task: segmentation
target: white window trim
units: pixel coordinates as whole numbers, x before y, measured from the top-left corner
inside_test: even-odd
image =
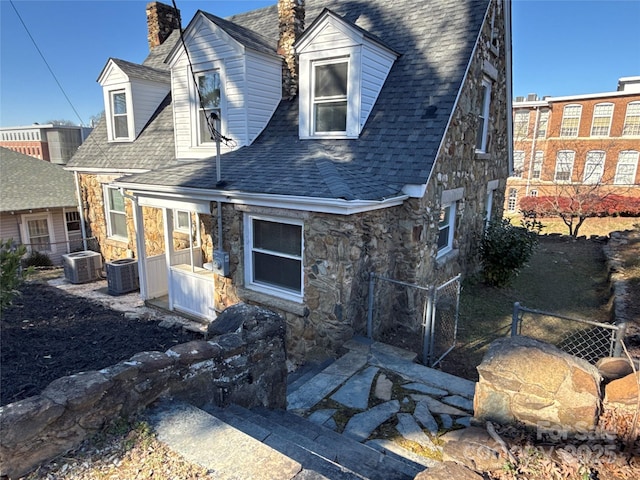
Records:
[[[453,247],[456,234],[456,222],[458,207],[458,202],[464,197],[464,188],[456,188],[458,189],[447,190],[442,193],[440,209],[438,215],[445,207],[451,207],[449,213],[449,233],[446,247],[438,250],[436,257],[436,259],[440,259],[445,256],[456,250]],[[438,234],[436,237],[436,244],[441,230],[438,225]]]
[[[615,104],[608,102],[603,103],[599,103],[594,106],[592,122],[590,136],[595,137],[609,137],[612,124],[613,116],[615,112]],[[609,120],[607,129],[606,133],[600,135],[594,134],[593,129],[594,131],[596,118],[608,118]],[[611,106],[611,113],[608,115],[597,115],[596,112],[599,106]]]
[[[640,152],[632,150],[628,150],[620,152],[618,161],[616,167],[616,171],[614,179],[614,185],[633,185],[637,174],[638,163],[640,155]],[[621,165],[627,165],[633,163],[634,167],[631,176],[631,183],[623,182],[618,180],[619,176],[619,170]],[[635,154],[635,161],[630,161],[622,162],[620,156],[627,154]]]
[[[507,193],[507,211],[509,212],[513,212],[517,211],[518,189],[516,188],[510,188]],[[513,209],[512,206],[512,202],[513,204]]]
[[[107,108],[107,112],[105,113],[107,120],[107,126],[108,140],[111,142],[131,142],[134,138],[134,131],[135,127],[134,123],[132,98],[131,89],[129,84],[114,86],[111,88],[105,90],[106,99],[105,104]],[[128,132],[127,137],[116,137],[116,132],[114,118],[113,99],[114,95],[119,93],[124,93],[126,98],[127,120],[127,128]]]
[[[560,131],[560,137],[569,138],[575,138],[579,136],[582,113],[583,107],[579,104],[568,104],[563,107],[563,115],[561,120]],[[571,118],[571,119],[576,118],[579,120],[577,122],[575,134],[567,135],[563,134],[563,125],[565,120]],[[566,113],[569,109],[569,107],[580,107],[575,110],[579,113],[576,115],[566,115]]]
[[[494,201],[495,193],[499,186],[499,180],[493,180],[487,183],[487,191],[485,209],[485,217],[484,221],[485,229],[488,227],[492,219],[492,213]]]
[[[526,160],[526,155],[525,151],[521,150],[517,150],[513,152],[513,171],[511,177],[516,178],[522,178],[524,173],[524,168]],[[519,164],[520,169],[518,172],[517,163]],[[519,161],[516,163],[516,159]]]
[[[107,229],[107,237],[119,241],[128,242],[128,237],[119,235],[113,233],[110,214],[111,212],[108,190],[119,190],[118,188],[107,186],[109,185],[103,185],[104,209],[105,221]],[[125,212],[113,211],[119,214],[123,214],[125,219],[125,226],[127,225],[126,218],[126,199],[124,199],[125,205]],[[127,228],[127,235],[128,233],[128,226]]]
[[[31,242],[31,238],[29,234],[28,222],[31,221],[45,219],[47,222],[50,250],[36,250],[39,252],[49,254],[56,253],[56,242],[52,216],[51,212],[41,212],[43,213],[25,214],[21,215],[21,225],[22,235],[28,251],[30,252],[34,251],[30,244]]]
[[[299,138],[304,139],[331,138],[336,139],[353,139],[358,138],[360,131],[359,121],[361,106],[361,46],[335,48],[329,51],[319,51],[300,55],[299,64],[300,77],[299,82],[299,105],[300,109],[299,118]],[[320,63],[331,63],[334,59],[336,63],[348,61],[347,102],[346,132],[315,132],[314,107],[314,85],[313,81],[314,71],[314,65]]]
[[[220,133],[225,136],[228,136],[227,107],[226,80],[226,71],[224,62],[220,60],[206,63],[206,66],[202,65],[198,65],[194,66],[193,77],[188,67],[187,67],[187,78],[189,78],[190,88],[190,102],[191,106],[190,110],[191,124],[191,143],[194,148],[203,149],[215,149],[215,141],[205,142],[200,142],[199,134],[200,122],[199,118],[200,110],[200,103],[197,83],[194,83],[193,78],[197,81],[198,75],[211,71],[218,71],[220,78],[220,94],[221,98],[220,105]]]
[[[304,223],[302,220],[254,214],[245,214],[243,219],[244,235],[244,272],[245,288],[283,299],[293,301],[299,303],[303,303],[304,291]],[[299,292],[294,292],[290,290],[260,283],[253,280],[253,262],[252,258],[253,248],[253,220],[259,220],[292,225],[296,225],[301,227],[301,235],[300,272],[301,276],[300,283],[301,287]]]
[[[634,122],[634,127],[636,124],[640,124],[640,111],[634,115],[630,115],[629,109],[636,108],[640,110],[640,101],[635,101],[633,102],[629,102],[626,107],[625,118],[622,132],[622,136],[627,137],[632,136],[636,136],[640,135],[640,130],[635,133],[625,133],[629,126],[629,120],[632,118],[636,118],[638,123]]]
[[[184,210],[174,209],[173,214],[173,216],[174,230],[181,233],[186,233],[186,234],[190,233],[189,226],[183,227],[179,225],[179,213],[186,213],[189,217],[190,220],[191,212]]]
[[[484,98],[482,100],[482,109],[480,117],[482,117],[484,121],[482,127],[481,147],[476,147],[476,153],[486,153],[488,141],[489,122],[492,91],[492,82],[488,77],[484,77],[481,85],[486,87]],[[476,137],[474,137],[474,144],[476,141]]]
[[[557,152],[554,176],[554,182],[561,183],[571,183],[573,176],[573,170],[575,166],[575,151],[567,150],[561,150]],[[569,180],[561,180],[557,179],[559,170],[558,171],[559,162],[559,158],[561,153],[569,154],[569,153],[573,154],[571,160],[571,167],[569,171]]]
[[[583,184],[598,184],[602,181],[602,177],[604,173],[604,167],[606,159],[606,152],[598,150],[588,151],[586,155],[584,170],[583,175]],[[599,166],[597,178],[593,176],[594,169],[588,170],[588,166],[591,164]],[[594,158],[590,158],[591,156],[600,161],[598,163],[594,162]]]

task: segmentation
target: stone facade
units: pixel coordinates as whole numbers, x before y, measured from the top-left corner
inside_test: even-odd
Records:
[[[180,11],[162,3],[158,2],[152,2],[147,5],[146,10],[148,30],[148,42],[150,50],[162,44],[173,31],[181,27]]]
[[[300,36],[304,29],[304,0],[279,0],[278,5],[279,29],[279,37],[277,53],[283,56],[283,67],[282,71],[283,83],[283,98],[291,99],[296,96],[298,88],[298,60],[293,47],[294,43]]]

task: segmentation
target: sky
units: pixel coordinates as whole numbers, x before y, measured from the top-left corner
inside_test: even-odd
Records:
[[[69,120],[76,124],[89,124],[90,119],[103,111],[102,90],[96,80],[110,57],[141,63],[148,53],[145,0],[0,0],[0,127],[21,126],[57,120]],[[637,31],[640,20],[640,0],[513,0],[513,96],[524,96],[532,92],[541,96],[561,96],[615,91],[619,77],[640,76],[640,36]],[[273,4],[277,0],[176,0],[185,27],[198,9],[223,17]],[[162,1],[171,5],[171,0]]]

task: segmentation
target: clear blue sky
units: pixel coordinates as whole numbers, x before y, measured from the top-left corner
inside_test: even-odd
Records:
[[[640,37],[637,30],[640,20],[640,0],[513,0],[513,40],[514,96],[534,93],[553,96],[615,91],[619,77],[640,75]],[[12,0],[14,5],[63,89],[84,122],[103,111],[101,88],[96,81],[109,56],[140,63],[147,54],[145,0],[74,0],[62,1]],[[0,126],[16,126],[52,120],[80,121],[33,44],[9,0],[0,0]],[[197,10],[201,9],[222,17],[272,4],[277,0],[252,1],[244,0],[176,0],[185,26]]]

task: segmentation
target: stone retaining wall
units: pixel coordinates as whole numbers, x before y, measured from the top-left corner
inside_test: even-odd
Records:
[[[286,408],[286,356],[284,344],[285,330],[284,318],[258,307],[243,310],[243,320],[235,325],[233,331],[215,336],[209,341],[195,341],[175,346],[165,352],[142,352],[125,361],[99,371],[87,371],[55,380],[40,394],[0,408],[0,477],[18,478],[45,462],[70,450],[97,431],[107,422],[117,417],[128,417],[136,414],[160,397],[172,397],[188,401],[198,406],[208,402],[223,406],[233,403],[249,408],[260,405],[270,408]],[[217,321],[225,320],[224,312]]]

